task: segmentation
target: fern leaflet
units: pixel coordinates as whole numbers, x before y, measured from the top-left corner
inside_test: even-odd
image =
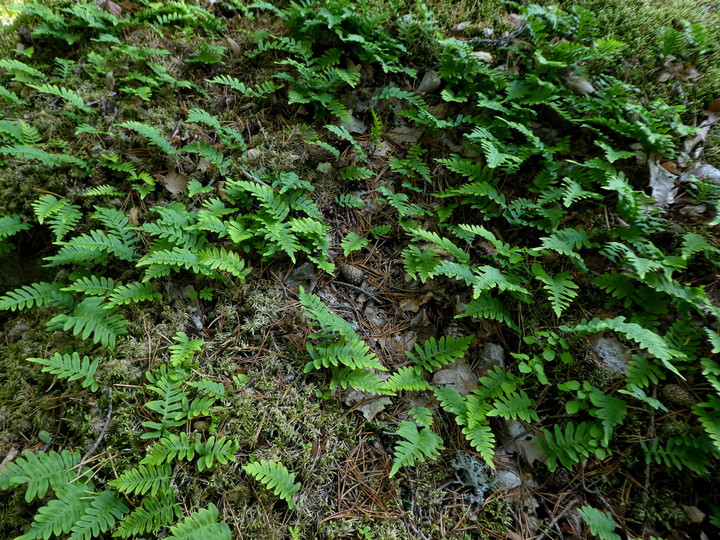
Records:
[[[295,483],[295,476],[281,463],[265,460],[253,462],[243,466],[245,472],[263,484],[277,496],[286,501],[290,509],[294,508],[293,496],[300,490],[300,483]]]
[[[83,388],[89,388],[93,392],[97,391],[98,387],[98,382],[93,378],[99,364],[98,359],[91,361],[86,355],[81,359],[78,353],[74,352],[72,355],[68,354],[63,355],[57,353],[52,357],[48,359],[40,358],[29,358],[26,360],[43,365],[42,371],[50,373],[62,378],[66,378],[70,381],[84,379],[81,384]]]

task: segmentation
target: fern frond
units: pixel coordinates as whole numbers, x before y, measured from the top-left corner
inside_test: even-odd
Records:
[[[5,468],[0,469],[0,489],[7,490],[10,486],[26,484],[25,502],[30,502],[37,497],[42,499],[49,488],[56,492],[65,486],[78,476],[75,469],[81,458],[78,452],[72,453],[64,449],[59,455],[56,451],[44,452],[27,452],[20,458],[7,464]]]
[[[493,402],[492,410],[487,413],[487,416],[499,416],[506,419],[519,419],[528,423],[540,421],[536,411],[531,408],[536,404],[524,391],[520,391],[519,393],[515,392],[504,394]]]
[[[263,484],[277,496],[286,501],[290,509],[294,508],[293,496],[301,489],[301,483],[295,483],[295,475],[289,472],[287,468],[281,463],[265,460],[260,460],[256,462],[249,463],[243,466],[245,472]]]
[[[129,129],[147,138],[150,143],[160,148],[162,151],[171,156],[176,153],[176,149],[167,141],[162,133],[158,129],[139,122],[132,121],[117,124],[118,127]]]
[[[147,493],[154,496],[160,491],[167,491],[172,475],[172,468],[168,463],[157,467],[140,465],[135,469],[130,469],[121,474],[117,479],[109,481],[108,485],[122,493],[129,494],[143,495]]]
[[[56,375],[61,378],[66,378],[70,381],[84,379],[81,384],[83,388],[89,388],[93,392],[97,391],[98,387],[98,382],[93,378],[99,364],[97,359],[91,361],[86,355],[81,359],[78,353],[74,351],[73,355],[56,353],[54,356],[48,359],[40,358],[27,358],[27,361],[40,364],[44,366],[41,371],[50,373]]]
[[[710,465],[710,456],[713,451],[712,442],[706,434],[695,438],[686,436],[669,438],[662,447],[660,441],[656,438],[648,445],[643,444],[643,449],[645,453],[645,461],[649,464],[653,462],[682,470],[687,469],[699,475],[704,476],[708,474]]]
[[[175,499],[174,489],[162,490],[155,496],[148,496],[143,499],[140,506],[136,508],[119,523],[117,528],[113,535],[123,538],[145,534],[159,529],[182,517],[182,509]]]
[[[698,404],[693,407],[693,411],[698,417],[703,427],[713,442],[716,452],[720,452],[720,400],[717,396],[711,395],[707,401]]]
[[[229,251],[222,247],[220,248],[207,248],[199,252],[199,263],[214,270],[219,270],[227,273],[237,278],[242,282],[252,269],[246,268],[244,261],[237,252]]]
[[[198,454],[198,459],[197,463],[198,469],[201,472],[212,467],[215,461],[221,464],[225,464],[236,460],[235,453],[240,447],[238,441],[223,436],[218,438],[212,436],[204,443],[197,443],[196,450]]]
[[[28,84],[29,87],[33,88],[39,92],[54,95],[60,97],[77,108],[89,113],[91,109],[85,105],[84,101],[81,96],[74,91],[67,88],[56,86],[58,85],[44,84],[40,85]]]
[[[421,391],[430,390],[431,386],[424,379],[424,372],[421,366],[404,366],[391,375],[383,384],[384,389],[388,392],[394,393],[401,391]]]
[[[219,513],[216,507],[211,503],[208,508],[197,511],[190,515],[183,521],[171,527],[170,530],[171,535],[166,538],[173,540],[231,540],[231,531],[227,524],[218,521]]]
[[[462,431],[468,441],[481,456],[487,465],[494,469],[495,465],[492,459],[495,453],[495,437],[489,425],[485,423],[479,422],[471,427],[467,426],[463,427]]]
[[[550,301],[556,316],[560,317],[563,311],[569,306],[572,301],[578,294],[578,285],[573,282],[572,275],[568,272],[563,272],[550,277],[539,263],[534,263],[532,267],[532,271],[536,278],[544,284],[544,288],[550,296]]]
[[[47,323],[47,327],[51,329],[57,329],[61,328],[66,331],[71,329],[74,335],[81,335],[83,340],[91,336],[93,341],[114,350],[117,337],[127,333],[127,321],[119,315],[114,314],[114,309],[108,309],[102,298],[96,297],[89,297],[81,301],[70,314],[59,314]]]
[[[437,459],[440,454],[440,450],[444,449],[442,438],[435,434],[430,428],[424,427],[419,431],[416,422],[405,421],[400,422],[396,434],[406,439],[397,443],[394,449],[394,458],[393,465],[389,474],[390,478],[395,475],[401,467],[412,466],[417,462],[424,462],[429,459]]]
[[[152,290],[152,285],[148,283],[141,283],[137,282],[126,285],[117,285],[107,297],[107,304],[103,307],[106,309],[113,309],[117,306],[127,304],[158,299],[162,297],[161,293],[157,293]]]
[[[20,311],[21,310],[29,309],[35,306],[52,305],[67,309],[74,304],[74,298],[70,295],[63,291],[62,285],[55,283],[40,282],[24,286],[9,292],[5,295],[0,297],[0,310]]]
[[[341,365],[346,366],[352,369],[367,369],[372,370],[387,371],[386,367],[382,365],[375,354],[371,352],[366,343],[359,339],[346,340],[342,338],[337,342],[329,343],[315,346],[310,343],[306,343],[306,348],[312,359],[305,367],[305,373],[323,367],[327,368],[332,366],[337,367]]]
[[[204,345],[204,341],[197,339],[190,339],[185,332],[180,331],[176,333],[173,339],[177,343],[169,347],[171,354],[169,362],[173,366],[190,365],[196,352],[201,350]]]
[[[578,512],[590,530],[592,534],[597,536],[602,540],[621,540],[621,536],[614,533],[617,526],[614,521],[612,515],[607,512],[601,511],[589,506],[583,506],[578,509]]]
[[[93,496],[85,512],[79,519],[72,528],[70,536],[67,540],[90,540],[97,537],[101,534],[114,527],[115,523],[129,510],[122,500],[112,491],[103,491]]]
[[[558,460],[565,468],[571,469],[577,463],[593,454],[600,459],[605,459],[606,451],[599,447],[599,440],[603,435],[603,429],[595,423],[583,422],[577,425],[570,421],[566,426],[564,431],[556,423],[553,432],[543,429],[544,440],[538,437],[538,444],[547,456],[547,467],[553,473],[557,467]]]
[[[686,360],[686,356],[681,352],[674,349],[659,335],[635,323],[625,323],[625,317],[620,316],[613,319],[602,319],[596,318],[586,323],[584,322],[573,328],[562,325],[560,329],[567,332],[577,333],[581,335],[609,330],[618,332],[638,343],[651,354],[660,360],[666,368],[678,376],[683,377],[672,362]]]
[[[457,337],[444,336],[437,340],[431,337],[423,343],[422,348],[419,344],[415,344],[415,354],[408,351],[407,356],[417,365],[427,371],[431,372],[453,362],[457,359],[463,357],[474,336]]]
[[[171,434],[158,440],[158,441],[152,449],[139,464],[146,465],[156,466],[171,462],[176,459],[181,460],[191,461],[195,456],[197,441],[191,441],[183,431],[179,435]]]
[[[51,153],[36,147],[28,145],[16,145],[14,146],[4,146],[0,147],[0,154],[12,156],[21,159],[34,159],[49,167],[60,167],[69,164],[76,165],[84,169],[88,169],[88,163],[81,159],[71,155]]]
[[[343,389],[350,388],[371,394],[378,395],[383,395],[392,394],[392,392],[388,391],[384,383],[373,370],[367,369],[355,369],[348,367],[332,367],[331,372],[330,391],[339,386]]]
[[[167,377],[161,377],[155,380],[152,375],[148,375],[149,380],[155,384],[147,385],[147,389],[159,395],[161,399],[147,402],[144,407],[160,415],[158,421],[145,421],[140,424],[153,431],[141,434],[141,439],[147,439],[165,436],[169,435],[168,428],[181,426],[185,423],[184,419],[185,415],[183,411],[187,403],[187,392],[181,390],[182,381],[171,380]]]
[[[456,316],[457,318],[468,317],[481,318],[490,319],[505,323],[509,327],[515,331],[519,328],[512,319],[511,314],[506,310],[504,304],[498,299],[493,297],[488,293],[479,295],[479,297],[470,301],[465,308],[465,312]]]
[[[359,339],[359,337],[350,324],[340,317],[331,312],[319,297],[310,293],[305,293],[303,289],[300,289],[299,298],[300,303],[306,315],[320,327],[320,334],[327,335],[339,334],[349,339]]]
[[[69,285],[61,289],[64,291],[80,293],[90,296],[107,296],[115,288],[115,281],[109,278],[92,275],[91,276],[81,277],[75,280]]]
[[[51,500],[47,505],[38,509],[28,530],[24,535],[15,539],[19,540],[49,539],[53,535],[58,536],[68,533],[90,505],[90,500],[94,487],[80,482],[76,482],[62,487],[55,493],[56,499]]]

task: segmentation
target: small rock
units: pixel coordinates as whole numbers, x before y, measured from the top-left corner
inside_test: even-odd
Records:
[[[349,283],[355,285],[359,285],[364,281],[365,277],[363,272],[360,268],[347,264],[341,264],[340,267],[340,273],[343,278]]]
[[[317,278],[313,266],[310,262],[306,262],[294,269],[285,282],[286,286],[294,290],[299,290],[300,285],[304,287],[305,291],[309,293],[313,291],[317,285]]]
[[[481,51],[477,51],[472,53],[471,51],[470,56],[475,59],[488,64],[492,63],[494,58],[492,54],[487,52]]]
[[[628,348],[613,337],[604,337],[598,333],[588,338],[589,343],[598,360],[596,363],[601,367],[607,369],[613,373],[626,374],[628,365],[632,358],[632,356]]]
[[[497,489],[506,490],[514,489],[522,484],[522,480],[516,472],[506,469],[499,469],[495,475],[492,485]]]
[[[454,27],[450,30],[451,34],[456,35],[462,35],[468,28],[471,24],[470,22],[461,22]]]
[[[422,93],[431,93],[437,91],[441,87],[442,83],[438,72],[432,70],[427,72],[426,72],[417,88],[417,92]]]
[[[663,399],[681,407],[690,408],[698,403],[696,399],[686,390],[679,385],[670,383],[672,384],[667,384],[662,387],[661,395]]]
[[[495,366],[498,366],[504,369],[506,366],[503,347],[494,343],[484,343],[477,346],[476,354],[481,363],[477,368],[481,371],[488,371]]]
[[[595,90],[592,84],[587,80],[575,74],[571,74],[566,77],[564,81],[566,88],[575,94],[580,95],[593,94]]]
[[[341,125],[347,129],[351,134],[363,134],[367,132],[368,128],[363,122],[354,116],[350,114],[350,120],[341,122]]]
[[[705,513],[695,506],[690,506],[682,504],[681,503],[681,507],[683,511],[693,523],[702,523],[706,517]]]

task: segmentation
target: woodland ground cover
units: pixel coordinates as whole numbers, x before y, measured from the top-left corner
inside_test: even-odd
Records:
[[[10,24],[0,32],[0,294],[0,449],[0,536],[28,538],[527,538],[712,538],[720,524],[717,481],[720,446],[720,293],[718,289],[720,178],[718,166],[718,16],[711,2],[563,2],[557,5],[492,2],[255,2],[29,2],[1,14]]]

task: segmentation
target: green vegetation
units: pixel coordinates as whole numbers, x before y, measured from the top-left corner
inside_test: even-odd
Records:
[[[717,81],[719,20],[692,2],[566,2],[555,5],[390,2],[394,15],[373,2],[303,0],[299,2],[75,2],[58,0],[18,4],[19,17],[0,33],[0,263],[6,266],[0,298],[0,413],[2,417],[0,478],[0,537],[315,538],[474,537],[594,535],[604,538],[711,533],[720,525],[720,494],[712,490],[720,462],[720,297],[718,293],[720,188],[710,172],[716,116]],[[647,20],[664,17],[648,34]]]

